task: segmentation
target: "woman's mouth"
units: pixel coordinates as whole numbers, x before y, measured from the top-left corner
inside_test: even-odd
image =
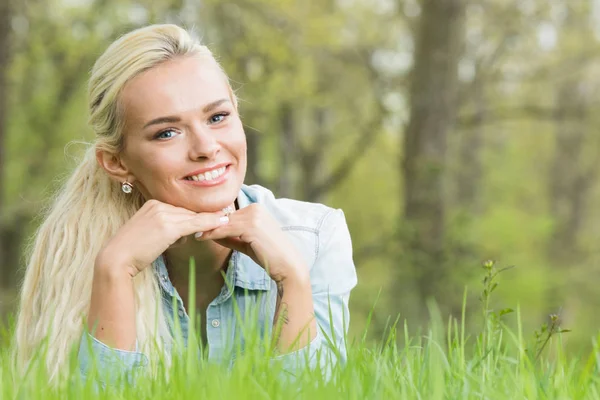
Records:
[[[217,185],[225,181],[227,177],[229,170],[229,166],[223,166],[221,167],[206,171],[205,172],[185,177],[184,180],[188,181],[196,186],[212,186]]]

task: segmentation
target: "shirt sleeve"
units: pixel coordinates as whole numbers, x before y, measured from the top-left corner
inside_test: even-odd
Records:
[[[311,369],[321,368],[326,377],[331,374],[331,369],[336,363],[345,364],[347,360],[345,337],[347,333],[349,324],[349,301],[350,293],[357,283],[356,271],[352,256],[352,246],[350,234],[342,210],[331,210],[324,218],[319,233],[316,259],[310,273],[312,294],[315,316],[317,324],[317,335],[307,346],[294,352],[274,357],[274,361],[281,362],[284,373],[294,376],[297,368],[303,368],[307,366]]]
[[[148,359],[146,355],[138,351],[138,344],[136,340],[136,351],[129,351],[112,348],[103,343],[97,339],[88,332],[84,331],[81,340],[78,355],[79,367],[83,380],[93,376],[103,387],[107,384],[113,384],[123,379],[132,384],[135,375],[143,370],[148,364]]]

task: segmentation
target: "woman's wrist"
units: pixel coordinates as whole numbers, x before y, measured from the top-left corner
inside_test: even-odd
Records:
[[[101,277],[110,281],[115,280],[122,280],[126,277],[133,278],[137,272],[136,268],[128,266],[126,263],[111,257],[107,257],[105,253],[101,252],[97,257],[95,263],[95,274],[97,274]]]
[[[299,287],[308,285],[310,287],[310,277],[308,269],[304,264],[297,263],[293,263],[288,265],[283,269],[285,273],[275,279],[274,279],[279,286],[294,286]]]

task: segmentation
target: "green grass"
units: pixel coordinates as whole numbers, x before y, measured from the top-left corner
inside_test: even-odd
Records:
[[[559,319],[555,316],[535,333],[525,334],[521,329],[519,310],[489,310],[490,297],[495,288],[499,271],[492,262],[484,264],[485,275],[481,298],[482,310],[480,331],[469,335],[465,329],[464,310],[461,318],[443,321],[434,303],[430,303],[430,325],[421,335],[410,335],[407,324],[392,324],[385,337],[375,344],[368,340],[368,330],[359,338],[347,343],[348,363],[343,367],[335,365],[328,380],[320,369],[299,368],[294,378],[289,377],[279,364],[271,362],[269,345],[249,338],[249,350],[239,357],[231,368],[207,363],[204,359],[197,360],[188,348],[181,358],[176,358],[169,369],[169,380],[161,373],[158,378],[138,376],[134,385],[116,384],[99,390],[90,379],[82,383],[74,359],[71,375],[56,388],[49,388],[42,368],[34,366],[25,378],[17,378],[11,370],[9,354],[5,349],[2,353],[0,371],[0,398],[45,399],[85,398],[130,399],[190,398],[205,399],[326,399],[337,398],[360,399],[393,399],[406,398],[429,399],[559,399],[600,398],[600,364],[597,341],[591,338],[593,351],[581,357],[564,354],[561,340],[565,332],[559,326]]]

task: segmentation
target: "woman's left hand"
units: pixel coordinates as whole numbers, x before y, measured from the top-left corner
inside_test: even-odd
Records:
[[[255,262],[264,268],[273,280],[279,283],[289,278],[296,279],[308,279],[308,270],[303,259],[291,242],[286,236],[277,222],[260,204],[252,204],[246,207],[236,211],[229,215],[229,223],[203,233],[201,237],[195,239],[200,241],[213,240],[221,245],[241,252],[252,258]]]

